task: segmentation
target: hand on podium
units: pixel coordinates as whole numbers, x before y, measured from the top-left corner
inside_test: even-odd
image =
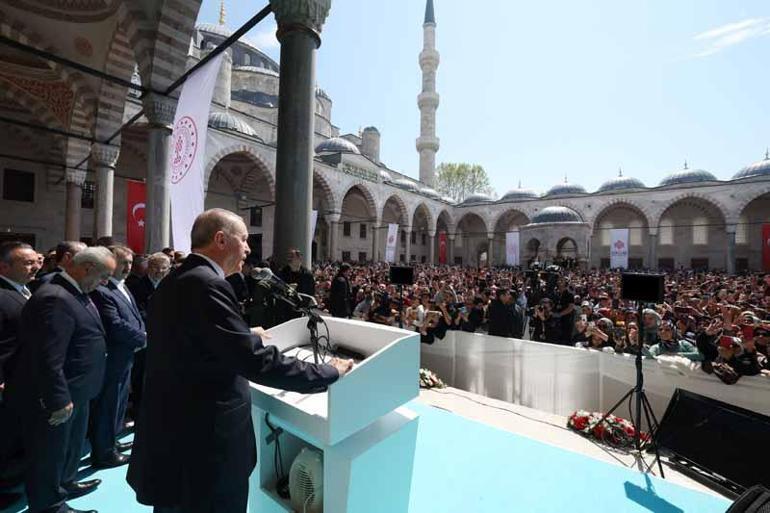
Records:
[[[354,363],[352,359],[345,359],[345,360],[334,357],[327,363],[336,368],[338,372],[340,377],[344,376],[347,373],[352,369]]]

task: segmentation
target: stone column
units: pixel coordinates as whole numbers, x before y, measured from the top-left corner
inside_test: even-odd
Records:
[[[650,230],[649,235],[648,262],[647,268],[652,269],[658,269],[657,254],[658,236],[657,231]]]
[[[145,210],[145,252],[150,253],[155,252],[171,245],[170,179],[169,164],[169,147],[176,104],[173,99],[153,94],[149,94],[143,100],[144,111],[149,123],[148,142],[147,196]]]
[[[726,253],[726,264],[725,268],[728,275],[734,275],[736,271],[736,258],[735,254],[736,244],[736,234],[737,224],[728,224],[726,227],[727,244]]]
[[[315,53],[321,42],[319,34],[331,7],[331,0],[270,0],[278,26],[277,37],[281,45],[279,92],[278,129],[276,165],[276,211],[274,229],[274,246],[273,255],[279,265],[284,265],[288,248],[297,247],[305,254],[305,265],[309,266],[309,260],[311,236],[309,232],[312,206],[312,161],[314,154],[315,70]]]
[[[488,236],[488,240],[487,263],[487,267],[494,267],[494,234],[489,232]]]
[[[114,194],[114,172],[119,153],[119,147],[99,143],[92,146],[91,161],[96,172],[95,231],[95,238],[113,236]]]
[[[79,170],[66,170],[66,196],[65,219],[65,227],[64,240],[75,241],[79,241],[81,237],[81,209],[82,189],[86,176],[86,172]]]
[[[407,265],[411,262],[410,258],[411,254],[411,237],[412,231],[411,226],[406,226],[404,229],[406,235],[405,238],[405,261]]]
[[[338,261],[338,246],[340,214],[334,215],[327,215],[326,218],[329,224],[329,260],[333,262]]]
[[[447,236],[448,243],[447,246],[447,265],[454,265],[454,256],[455,242],[456,234],[452,233],[448,233]]]
[[[435,234],[436,235],[435,231],[429,231],[428,234],[429,250],[428,263],[435,266],[436,262]]]

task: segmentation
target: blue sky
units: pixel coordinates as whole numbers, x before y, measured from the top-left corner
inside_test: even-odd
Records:
[[[619,168],[650,186],[687,162],[726,180],[742,167],[762,158],[769,143],[768,120],[770,93],[770,4],[765,0],[652,0],[637,2],[610,0],[544,0],[540,2],[512,0],[435,0],[438,49],[441,55],[437,86],[441,97],[436,129],[442,144],[436,162],[469,162],[484,165],[498,194],[521,184],[542,191],[565,179],[594,191],[603,181],[617,175]],[[381,159],[391,167],[416,178],[419,158],[414,145],[420,127],[416,100],[422,81],[417,59],[422,46],[423,0],[333,0],[331,13],[324,28],[317,64],[317,82],[334,100],[332,118],[343,134],[372,124],[382,133]],[[226,0],[227,25],[234,30],[268,2]],[[248,35],[277,60],[280,55],[272,16]],[[198,21],[217,22],[220,0],[204,0]]]

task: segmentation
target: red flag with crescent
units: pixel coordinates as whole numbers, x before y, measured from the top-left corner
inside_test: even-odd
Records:
[[[126,217],[127,227],[126,231],[127,235],[127,244],[135,253],[140,254],[144,253],[145,229],[146,184],[138,181],[127,180],[127,210]]]
[[[439,264],[443,265],[447,264],[447,234],[444,232],[439,232]]]
[[[762,225],[762,240],[763,244],[762,249],[762,254],[763,270],[766,272],[770,271],[770,224],[766,223]]]

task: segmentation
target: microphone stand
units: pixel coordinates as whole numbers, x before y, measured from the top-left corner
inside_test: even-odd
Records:
[[[300,303],[299,298],[292,298],[276,291],[270,287],[270,292],[272,296],[282,301],[291,306],[295,313],[308,316],[307,328],[310,332],[310,338],[315,364],[319,364],[319,348],[320,350],[318,331],[318,323],[323,321],[317,309],[311,306],[304,306]]]

